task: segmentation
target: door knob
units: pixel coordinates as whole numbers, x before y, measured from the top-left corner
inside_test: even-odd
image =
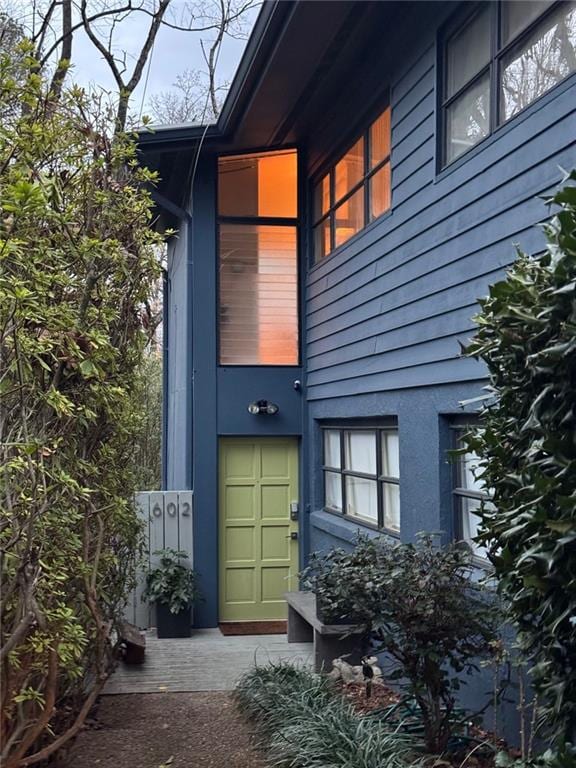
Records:
[[[293,540],[297,540],[298,538],[298,532],[292,532],[287,536],[285,538]]]

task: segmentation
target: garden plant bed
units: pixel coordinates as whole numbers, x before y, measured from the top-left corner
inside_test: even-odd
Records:
[[[459,768],[496,768],[495,755],[506,748],[501,741],[493,749],[494,736],[473,726],[455,727],[448,748],[442,755],[432,754],[426,749],[422,725],[415,703],[381,682],[374,684],[371,698],[367,699],[364,685],[360,683],[337,684],[327,676],[282,664],[269,665],[253,669],[241,679],[234,694],[240,710],[255,727],[255,741],[273,765],[284,768],[320,768],[329,765],[333,768]],[[458,711],[455,715],[459,722],[466,714]],[[507,751],[511,758],[517,757],[513,751]]]
[[[477,744],[484,742],[495,744],[498,751],[507,751],[511,757],[517,757],[517,751],[509,749],[503,740],[495,739],[493,734],[485,731],[473,724],[468,730],[469,737],[474,740],[463,749],[446,754],[442,758],[443,762],[437,765],[452,766],[456,768],[494,768],[495,764],[493,754],[488,755],[481,753],[480,749],[473,753],[472,751]],[[336,689],[342,696],[351,701],[356,711],[365,715],[375,714],[380,710],[398,704],[401,700],[401,695],[382,681],[378,679],[373,685],[371,695],[367,698],[365,685],[361,683],[336,684]]]

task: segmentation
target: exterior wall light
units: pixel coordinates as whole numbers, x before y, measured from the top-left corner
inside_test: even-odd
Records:
[[[278,413],[279,409],[277,405],[266,400],[260,400],[252,402],[248,406],[248,412],[253,415],[257,415],[261,414],[268,415],[274,415]]]

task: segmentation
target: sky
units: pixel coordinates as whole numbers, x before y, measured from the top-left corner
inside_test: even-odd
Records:
[[[147,113],[147,101],[150,95],[171,89],[177,75],[187,69],[205,69],[200,46],[200,40],[209,41],[209,34],[177,31],[163,25],[156,38],[148,73],[146,67],[141,81],[133,96],[131,107],[136,116]],[[84,86],[97,85],[115,92],[114,81],[106,63],[83,31],[79,30],[74,36],[72,61],[74,67],[68,79]],[[130,71],[147,33],[150,18],[143,14],[134,13],[116,27],[114,39],[115,49],[127,51],[130,57],[128,63]],[[246,40],[226,37],[222,45],[217,68],[217,78],[220,82],[232,80],[246,44]],[[169,19],[172,21],[179,18],[191,0],[172,0]],[[23,13],[30,12],[34,0],[10,0],[10,5]],[[246,17],[246,30],[251,30],[260,8],[253,8]],[[121,0],[115,1],[121,5]]]

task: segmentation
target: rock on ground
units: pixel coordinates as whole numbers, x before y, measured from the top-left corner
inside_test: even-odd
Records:
[[[252,745],[250,727],[243,721],[228,693],[221,692],[199,693],[166,693],[115,695],[102,697],[89,728],[82,732],[71,749],[65,764],[70,768],[184,768],[264,768],[264,760]]]

